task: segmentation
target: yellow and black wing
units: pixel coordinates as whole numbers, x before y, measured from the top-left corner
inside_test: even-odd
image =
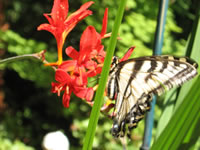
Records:
[[[111,130],[112,134],[116,137],[125,135],[126,126],[127,122],[128,124],[129,131],[136,126],[139,121],[143,118],[145,112],[150,109],[150,103],[153,94],[160,95],[175,86],[180,86],[186,81],[194,77],[197,73],[197,66],[198,66],[196,62],[186,57],[160,56],[151,56],[147,57],[143,57],[132,59],[127,60],[119,63],[114,59],[113,65],[110,71],[109,79],[107,83],[107,95],[110,99],[114,99],[116,97],[115,109],[115,113],[113,126]]]

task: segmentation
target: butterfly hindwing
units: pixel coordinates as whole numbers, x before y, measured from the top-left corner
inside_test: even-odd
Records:
[[[162,95],[161,94],[175,86],[179,86],[196,75],[197,73],[196,69],[198,65],[194,61],[186,57],[160,56],[150,56],[146,57],[143,57],[126,60],[119,63],[116,61],[112,67],[110,71],[109,79],[107,85],[107,94],[110,99],[116,99],[115,108],[115,112],[113,128],[111,130],[112,134],[117,137],[125,135],[125,126],[127,123],[130,130],[136,126],[138,122],[142,119],[145,113],[150,107],[150,102],[152,98],[152,94]]]

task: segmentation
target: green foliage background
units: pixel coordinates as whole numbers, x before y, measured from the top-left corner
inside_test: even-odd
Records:
[[[48,67],[44,67],[42,63],[34,60],[24,60],[0,66],[3,74],[3,90],[5,97],[6,109],[0,113],[0,149],[6,146],[13,147],[22,145],[24,149],[32,149],[25,145],[30,145],[33,149],[41,149],[41,145],[42,137],[48,132],[57,130],[61,130],[68,136],[71,145],[71,149],[81,149],[82,144],[87,128],[89,115],[91,110],[89,106],[76,97],[72,96],[69,109],[63,108],[61,98],[50,92],[51,86],[51,82],[54,81],[54,71]],[[4,7],[3,13],[5,17],[4,21],[10,25],[9,31],[0,31],[0,48],[3,54],[2,58],[25,54],[34,53],[46,49],[47,51],[46,59],[51,62],[57,60],[56,42],[53,36],[49,33],[45,31],[37,31],[37,26],[47,21],[42,14],[50,12],[52,7],[53,1],[42,0],[42,2],[38,0],[18,0],[12,1],[1,0]],[[136,46],[133,57],[148,55],[152,55],[153,40],[154,40],[159,1],[149,0],[150,1],[140,0],[127,0],[127,5],[124,16],[119,35],[121,39],[117,42],[116,55],[122,57],[129,47]],[[195,6],[192,0],[178,0],[170,3],[168,12],[164,38],[163,54],[184,55],[184,48],[186,44],[186,40],[191,30],[191,26],[194,19],[194,10]],[[93,11],[93,15],[88,17],[83,21],[69,34],[65,47],[69,45],[79,49],[79,42],[81,34],[87,25],[93,25],[100,33],[101,29],[102,20],[105,8],[109,7],[109,12],[108,27],[107,31],[110,32],[112,28],[118,4],[114,1],[101,0],[96,2],[90,9]],[[115,140],[109,132],[113,121],[101,114],[94,142],[94,149],[119,149],[122,147],[119,141]],[[129,142],[128,148],[133,149],[138,149],[140,147],[143,134],[144,122],[143,120],[133,132],[132,136],[133,142]],[[159,99],[156,107],[155,122],[155,130],[163,107],[164,96]],[[76,11],[86,0],[75,1],[69,0],[69,9],[70,13]],[[104,39],[105,49],[109,41]],[[64,59],[68,59],[66,55]]]

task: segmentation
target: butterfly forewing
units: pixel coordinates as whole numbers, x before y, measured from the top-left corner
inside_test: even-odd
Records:
[[[137,125],[137,124],[143,117],[145,112],[150,109],[150,102],[152,98],[152,94],[156,94],[159,95],[170,89],[175,86],[178,86],[182,84],[193,77],[197,74],[196,67],[197,69],[197,63],[190,59],[185,57],[161,56],[151,56],[147,57],[142,57],[128,60],[115,64],[111,69],[107,86],[107,94],[110,99],[114,99],[116,96],[115,111],[114,122],[113,127],[111,131],[114,136],[125,136],[125,126],[127,122],[130,130]]]

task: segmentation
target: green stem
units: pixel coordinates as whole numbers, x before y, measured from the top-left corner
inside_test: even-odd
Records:
[[[110,67],[111,61],[113,55],[117,40],[118,32],[121,22],[123,15],[126,2],[126,0],[120,0],[118,11],[116,17],[113,28],[112,34],[110,39],[109,44],[107,51],[107,54],[105,59],[104,64],[102,71],[98,89],[95,97],[94,104],[92,110],[86,135],[84,141],[83,150],[91,150],[92,148],[93,141],[97,124],[99,118],[100,110],[103,100],[103,96],[105,89]]]
[[[0,64],[14,62],[12,61],[16,61],[24,59],[28,59],[32,58],[41,59],[37,57],[36,58],[35,54],[24,54],[26,55],[15,56],[7,58],[0,60]]]
[[[16,61],[26,59],[36,59],[41,61],[45,64],[48,64],[49,62],[45,60],[44,53],[47,51],[43,50],[37,53],[31,54],[27,54],[16,56],[11,57],[0,60],[0,64],[6,63],[10,63]],[[52,66],[53,69],[56,70],[56,67]]]

